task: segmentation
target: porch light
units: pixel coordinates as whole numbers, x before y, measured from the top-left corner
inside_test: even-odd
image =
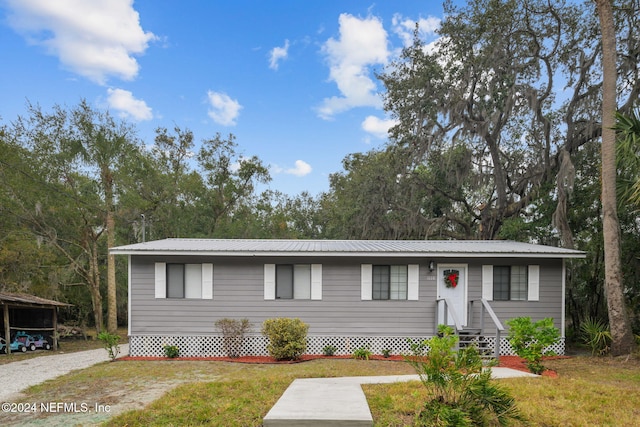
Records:
[[[433,272],[434,270],[434,262],[432,259],[429,263],[428,267],[430,272]]]

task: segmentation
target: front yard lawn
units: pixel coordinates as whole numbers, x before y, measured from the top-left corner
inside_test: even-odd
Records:
[[[4,425],[31,422],[45,422],[49,425],[93,424],[102,422],[108,426],[189,425],[260,426],[262,419],[292,381],[296,378],[413,374],[413,369],[404,362],[366,360],[325,359],[286,365],[253,365],[205,361],[120,361],[103,363],[59,378],[31,388],[21,402],[86,402],[92,409],[94,404],[108,405],[110,412],[69,413],[0,414],[0,424]],[[607,358],[575,357],[548,361],[544,365],[558,372],[559,378],[511,379],[502,380],[515,398],[518,406],[533,426],[577,426],[592,425],[635,426],[640,418],[640,361],[636,358],[625,360]],[[427,398],[421,382],[364,386],[376,426],[399,426],[412,425],[414,414]]]

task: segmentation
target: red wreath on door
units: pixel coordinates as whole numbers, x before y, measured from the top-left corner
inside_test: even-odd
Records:
[[[457,270],[445,270],[444,273],[444,278],[445,284],[447,288],[454,288],[458,285],[459,275],[459,271]]]

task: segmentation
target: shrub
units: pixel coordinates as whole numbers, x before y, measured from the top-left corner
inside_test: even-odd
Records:
[[[177,358],[179,355],[179,347],[176,345],[164,345],[163,348],[166,357],[169,358]]]
[[[363,360],[367,360],[371,357],[372,353],[368,348],[364,347],[360,347],[354,351],[352,357],[355,359]]]
[[[333,345],[326,345],[323,349],[323,355],[328,356],[333,356],[337,350],[337,348]]]
[[[557,342],[560,337],[559,330],[553,326],[553,318],[546,318],[537,322],[532,322],[530,317],[519,317],[507,321],[507,325],[510,327],[508,340],[517,355],[525,359],[528,369],[533,373],[538,374],[542,373],[545,369],[541,362],[543,355],[555,355],[553,351],[544,351],[544,349]]]
[[[416,418],[416,426],[476,426],[505,425],[511,420],[525,421],[515,405],[514,400],[507,391],[491,380],[491,369],[483,369],[483,362],[476,347],[468,347],[455,351],[458,337],[445,330],[441,330],[441,335],[411,345],[412,354],[404,358],[417,372],[423,385],[427,388],[429,399]]]
[[[227,318],[216,320],[215,324],[216,328],[223,334],[223,348],[228,357],[235,358],[240,357],[243,349],[245,334],[249,332],[251,328],[249,320],[245,318],[240,320]]]
[[[444,324],[439,324],[437,328],[437,333],[439,337],[442,337],[447,335],[451,335],[455,334],[455,331],[452,326]]]
[[[308,329],[308,325],[297,318],[276,318],[264,320],[262,327],[262,334],[266,336],[269,340],[267,347],[269,354],[277,360],[293,360],[297,359],[305,352],[307,345],[306,338]]]
[[[584,341],[590,347],[593,356],[597,355],[601,356],[605,354],[609,351],[609,345],[612,339],[609,329],[606,323],[597,319],[589,317],[582,323],[580,328]]]
[[[118,335],[107,333],[109,332],[101,332],[97,338],[102,341],[105,349],[107,350],[109,358],[113,361],[115,360],[120,352],[120,350],[118,342],[120,338]]]
[[[384,358],[389,358],[391,355],[391,350],[389,349],[382,349],[382,351],[381,351]]]

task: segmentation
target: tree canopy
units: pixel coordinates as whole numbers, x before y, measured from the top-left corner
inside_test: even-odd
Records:
[[[116,282],[118,321],[126,317],[126,270],[118,263],[108,275],[107,247],[167,237],[378,239],[513,239],[587,250],[588,262],[568,262],[567,314],[576,329],[585,317],[607,318],[604,273],[603,207],[600,202],[603,83],[602,40],[595,4],[541,0],[471,0],[460,6],[448,0],[437,43],[426,44],[416,27],[414,41],[378,76],[384,85],[384,108],[397,122],[383,147],[345,156],[341,170],[330,175],[328,191],[318,195],[288,195],[269,188],[270,170],[258,157],[243,152],[234,135],[217,134],[198,140],[191,130],[176,125],[173,129],[158,128],[152,141],[141,141],[134,127],[82,102],[71,108],[56,106],[49,112],[28,103],[26,115],[0,128],[0,289],[27,290],[46,297],[73,300],[83,321],[102,327],[107,283]],[[640,302],[640,222],[638,218],[640,170],[638,163],[638,101],[640,93],[640,17],[637,0],[615,0],[613,10],[617,51],[615,72],[618,119],[618,209],[624,298],[628,307]],[[636,313],[634,328],[640,330],[640,321]]]

